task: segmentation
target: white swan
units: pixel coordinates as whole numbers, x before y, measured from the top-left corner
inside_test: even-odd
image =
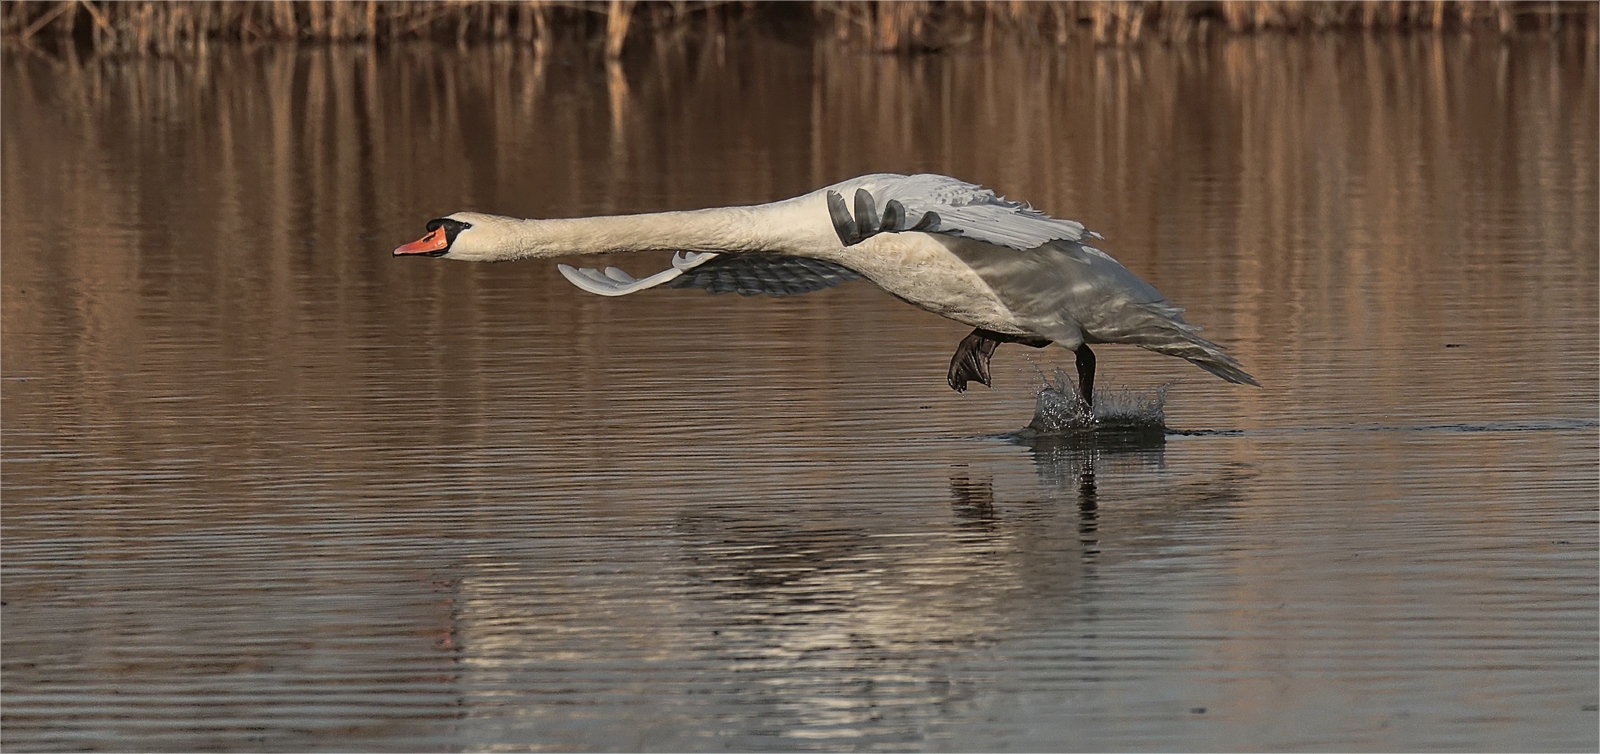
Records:
[[[990,385],[989,360],[1000,343],[1020,343],[1038,348],[1054,343],[1076,352],[1080,392],[1086,404],[1092,401],[1095,358],[1089,343],[1124,343],[1184,359],[1231,383],[1259,384],[1218,346],[1198,336],[1164,296],[1089,242],[1102,237],[1076,222],[1051,218],[1023,203],[1006,200],[987,189],[946,176],[878,174],[848,180],[796,198],[760,205],[623,216],[530,220],[463,212],[428,222],[426,237],[394,249],[394,256],[422,255],[477,262],[648,250],[676,250],[670,269],[639,279],[611,266],[602,271],[559,265],[560,271],[579,288],[603,295],[623,295],[663,284],[745,294],[795,295],[864,277],[895,296],[928,311],[977,328],[959,344],[948,371],[949,386],[963,392],[970,379]]]

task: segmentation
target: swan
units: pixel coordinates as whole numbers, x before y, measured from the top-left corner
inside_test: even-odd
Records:
[[[999,345],[1012,342],[1040,349],[1053,343],[1075,352],[1081,400],[1092,408],[1095,358],[1089,344],[1128,344],[1184,359],[1228,382],[1260,386],[1234,358],[1196,332],[1164,296],[1092,243],[1104,238],[1077,222],[1055,218],[975,184],[942,175],[873,174],[850,179],[798,197],[765,204],[632,215],[540,220],[461,212],[427,222],[425,237],[394,249],[393,256],[423,256],[470,261],[496,261],[653,250],[674,250],[669,269],[638,279],[617,268],[580,269],[562,263],[557,269],[575,286],[598,295],[619,296],[662,285],[721,293],[797,295],[864,278],[911,305],[976,328],[957,345],[946,379],[953,390],[965,391],[970,381],[991,385],[989,362]]]

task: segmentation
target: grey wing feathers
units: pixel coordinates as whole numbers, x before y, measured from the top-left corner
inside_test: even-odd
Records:
[[[935,212],[939,220],[935,232],[951,236],[969,238],[1019,250],[1033,249],[1052,241],[1082,241],[1100,236],[1076,221],[1053,218],[1025,203],[1006,199],[989,189],[946,176],[927,174],[907,176],[879,174],[836,186],[847,197],[858,188],[867,190],[880,204],[895,199],[909,217],[916,217]]]
[[[943,221],[941,232],[951,235],[971,238],[1019,250],[1033,249],[1051,241],[1082,241],[1089,235],[1082,225],[1072,221],[1055,219],[1026,206],[1010,207],[1000,204],[985,204],[940,210],[939,214]]]
[[[757,254],[721,255],[686,272],[669,283],[672,288],[700,288],[712,293],[737,293],[747,296],[762,294],[777,296],[799,295],[859,279],[859,274],[841,265],[807,258]]]

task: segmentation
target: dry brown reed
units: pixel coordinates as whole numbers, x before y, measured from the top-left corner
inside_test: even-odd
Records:
[[[877,51],[904,52],[1002,44],[1063,45],[1086,38],[1104,46],[1149,40],[1180,41],[1197,35],[1330,30],[1489,30],[1503,34],[1577,26],[1594,29],[1600,5],[1589,2],[1504,2],[1393,0],[1316,2],[1303,0],[1143,2],[1120,0],[1052,2],[997,1],[993,2],[823,2],[805,5],[691,0],[637,4],[632,0],[577,2],[555,0],[436,1],[432,2],[261,0],[250,2],[112,2],[106,0],[8,1],[0,10],[0,34],[9,43],[30,47],[71,44],[101,53],[180,53],[216,43],[278,40],[345,41],[453,40],[459,43],[495,40],[518,40],[543,45],[559,34],[593,41],[609,59],[620,58],[629,37],[699,28],[718,35],[729,20],[806,27],[807,32]]]
[[[192,51],[213,43],[278,41],[353,42],[428,40],[465,42],[500,41],[546,42],[567,35],[598,39],[608,57],[619,57],[630,34],[642,26],[658,31],[713,19],[730,3],[702,0],[637,5],[633,0],[601,2],[563,2],[559,0],[404,2],[369,0],[338,2],[271,0],[247,2],[113,2],[89,0],[66,0],[59,2],[8,2],[0,10],[0,33],[7,42],[28,46],[74,44],[101,53],[173,53]]]

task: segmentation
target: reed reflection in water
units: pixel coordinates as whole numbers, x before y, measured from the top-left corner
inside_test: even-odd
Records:
[[[575,48],[236,49],[200,59],[67,61],[8,54],[0,84],[4,473],[3,721],[7,748],[990,748],[1595,748],[1597,289],[1595,60],[1583,36],[1539,39],[1260,37],[1210,45],[886,58],[808,46],[663,41],[640,60],[608,68]],[[1264,380],[1263,391],[1218,384],[1182,363],[1123,348],[1100,354],[1108,387],[1171,388],[1167,423],[1194,433],[1130,447],[1014,441],[1055,354],[1001,349],[994,390],[955,396],[942,384],[946,358],[965,330],[856,284],[783,301],[658,292],[611,300],[575,292],[548,264],[466,265],[388,258],[426,219],[463,208],[543,218],[770,201],[872,170],[943,172],[982,182],[1105,233],[1110,252],[1181,304]]]

